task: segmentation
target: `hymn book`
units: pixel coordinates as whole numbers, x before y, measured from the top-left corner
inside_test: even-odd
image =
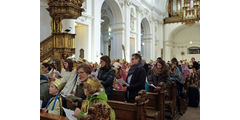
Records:
[[[121,79],[116,79],[116,80],[119,84],[129,86],[129,84],[124,81],[123,78],[119,78]]]
[[[73,110],[69,110],[69,109],[63,107],[64,113],[65,111],[66,117],[70,120],[76,120],[78,119],[73,116],[74,112]]]

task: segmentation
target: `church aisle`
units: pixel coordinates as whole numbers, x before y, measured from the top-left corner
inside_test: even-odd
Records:
[[[188,108],[185,114],[181,117],[180,118],[179,120],[200,120],[200,107],[196,108],[192,107],[188,107]]]

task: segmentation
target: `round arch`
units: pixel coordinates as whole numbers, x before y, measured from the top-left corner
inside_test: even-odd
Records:
[[[114,23],[112,24],[121,23],[123,22],[122,11],[120,8],[120,6],[118,2],[115,1],[117,0],[104,0],[103,2],[102,0],[101,7],[102,8],[104,2],[106,2],[110,8],[112,12],[113,18]]]
[[[198,54],[188,54],[188,48],[195,47],[193,46],[201,48],[200,47],[200,23],[199,25],[198,23],[191,26],[183,25],[181,25],[172,30],[172,31],[169,35],[169,39],[168,39],[170,47],[170,58],[175,57],[180,60],[181,58],[182,60],[185,59],[190,60],[192,56],[193,57],[195,57],[197,61],[198,60],[200,59],[200,55]],[[185,54],[182,54],[183,53]]]
[[[144,33],[145,34],[150,34],[150,24],[148,20],[146,19],[148,18],[143,18],[141,22]]]
[[[148,22],[147,18],[143,18],[141,22],[141,51],[143,58],[147,61],[148,61],[151,59],[152,53],[152,49],[151,51],[152,45],[152,40],[150,25],[149,20]]]
[[[107,8],[108,10],[108,16],[110,20],[108,34],[104,35],[109,37],[101,37],[101,38],[100,41],[101,42],[103,41],[101,39],[104,38],[105,42],[104,44],[105,48],[104,51],[102,48],[102,52],[103,50],[106,54],[106,50],[108,51],[107,53],[110,57],[112,59],[121,59],[123,58],[122,43],[124,40],[124,24],[123,19],[122,10],[119,4],[116,0],[103,0],[101,6],[101,10]],[[100,17],[100,18],[104,17],[105,18],[101,12]],[[100,48],[101,48],[102,44],[101,43]],[[102,34],[101,32],[100,30],[100,34]]]

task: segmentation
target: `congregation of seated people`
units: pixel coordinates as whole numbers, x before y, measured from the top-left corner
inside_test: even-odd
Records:
[[[186,98],[186,91],[190,85],[195,85],[199,88],[200,70],[200,62],[195,61],[193,57],[190,62],[184,60],[178,61],[175,57],[170,61],[166,62],[160,57],[154,61],[152,60],[148,63],[142,58],[140,54],[136,53],[132,55],[131,62],[129,63],[125,60],[112,60],[107,56],[102,56],[100,59],[100,64],[96,63],[92,63],[80,58],[76,61],[71,59],[54,59],[41,63],[40,84],[40,100],[42,101],[41,112],[57,115],[66,116],[63,109],[66,108],[74,110],[73,116],[79,120],[85,118],[88,113],[90,115],[89,108],[96,106],[100,106],[99,103],[105,106],[108,111],[108,116],[105,120],[115,120],[117,114],[107,101],[114,99],[114,90],[124,91],[125,95],[124,96],[126,103],[135,103],[136,97],[141,90],[145,90],[147,92],[157,92],[160,88],[161,84],[164,83],[165,88],[171,87],[174,80],[177,86],[176,95],[177,112],[182,115],[180,100],[182,98]],[[169,96],[168,89],[166,89],[165,97]],[[68,96],[76,96],[68,102],[70,97]],[[71,109],[67,107],[71,105]]]

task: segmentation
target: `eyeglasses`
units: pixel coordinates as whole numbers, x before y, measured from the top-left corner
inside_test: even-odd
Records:
[[[84,72],[77,72],[80,74],[86,73]]]

